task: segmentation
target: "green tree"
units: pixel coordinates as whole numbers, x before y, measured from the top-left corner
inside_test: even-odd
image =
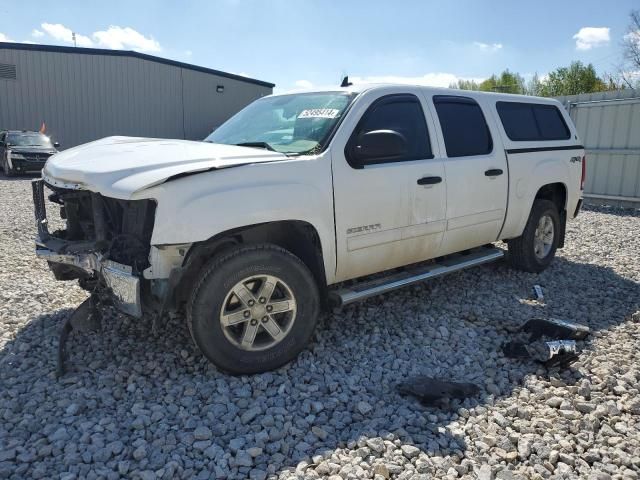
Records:
[[[525,93],[528,95],[537,96],[541,95],[542,86],[542,82],[536,72],[531,79],[527,83],[525,89]]]
[[[544,81],[540,82],[539,95],[546,96],[576,95],[576,94],[597,92],[609,90],[609,86],[597,75],[595,69],[592,64],[584,65],[581,61],[576,61],[571,63],[569,67],[561,67],[550,73]]]
[[[524,78],[517,73],[511,72],[507,69],[500,74],[499,76],[493,75],[479,84],[479,89],[482,91],[497,92],[506,93],[523,94],[526,92]]]
[[[507,69],[499,75],[493,75],[487,79],[479,83],[473,80],[458,80],[457,82],[450,84],[449,88],[454,88],[464,90],[484,91],[522,94],[526,92],[525,83],[523,77],[516,73],[511,72]]]
[[[471,90],[476,91],[480,89],[478,83],[473,80],[465,80],[461,79],[456,82],[449,85],[449,88],[465,90]]]

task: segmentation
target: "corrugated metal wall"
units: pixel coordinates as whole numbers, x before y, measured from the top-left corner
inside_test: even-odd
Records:
[[[634,206],[640,207],[640,91],[635,90],[616,91],[572,96],[558,97],[568,110],[576,126],[587,151],[587,179],[585,187],[585,197],[592,202]]]
[[[215,127],[255,99],[271,93],[273,88],[135,57],[88,54],[79,53],[83,50],[78,49],[73,53],[0,48],[0,64],[16,65],[16,79],[0,78],[0,129],[39,129],[42,122],[46,122],[47,133],[66,148],[107,136],[118,135],[171,138],[202,139]],[[224,92],[218,93],[215,88],[219,85],[224,85]]]

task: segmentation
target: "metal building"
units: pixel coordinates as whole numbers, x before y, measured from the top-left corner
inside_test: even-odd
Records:
[[[63,149],[107,136],[118,135],[169,138],[202,139],[223,122],[253,100],[272,93],[274,84],[206,68],[131,51],[68,47],[0,42],[0,129],[17,129],[38,130],[44,122],[47,132]]]
[[[557,97],[566,107],[574,122],[585,146],[587,161],[587,178],[585,188],[585,199],[589,202],[640,208],[640,91],[631,89],[561,97]]]

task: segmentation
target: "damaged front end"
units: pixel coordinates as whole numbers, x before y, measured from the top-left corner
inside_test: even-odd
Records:
[[[50,268],[58,280],[79,279],[81,286],[91,292],[109,298],[120,311],[135,317],[141,317],[144,310],[153,307],[153,301],[142,272],[149,267],[150,242],[155,218],[156,203],[152,200],[124,200],[106,197],[94,192],[54,187],[45,184],[44,180],[33,180],[32,187],[38,236],[36,240],[36,255],[48,261]],[[66,228],[49,233],[45,197],[45,187],[51,190],[48,200],[60,205],[60,216],[66,221]]]

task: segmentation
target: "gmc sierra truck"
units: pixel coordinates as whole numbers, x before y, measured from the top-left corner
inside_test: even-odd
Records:
[[[398,85],[368,85],[263,97],[236,114],[203,141],[110,137],[67,150],[51,157],[33,188],[37,227],[36,254],[47,261],[58,280],[80,279],[80,285],[132,316],[159,318],[171,311],[184,312],[194,342],[208,359],[227,372],[242,374],[271,370],[293,359],[309,341],[320,311],[327,305],[343,305],[450,272],[499,259],[506,252],[491,243],[507,242],[506,259],[516,268],[530,272],[544,271],[564,242],[566,221],[579,214],[585,171],[584,151],[570,117],[557,101],[544,98]],[[57,204],[67,227],[50,233],[46,215],[47,199]]]

